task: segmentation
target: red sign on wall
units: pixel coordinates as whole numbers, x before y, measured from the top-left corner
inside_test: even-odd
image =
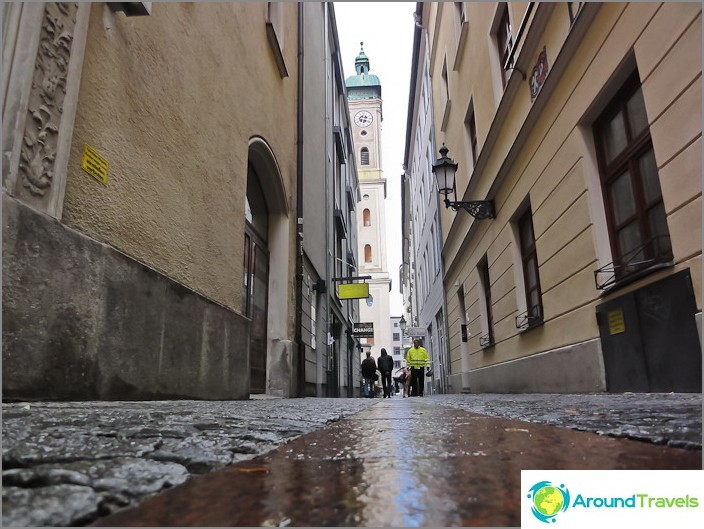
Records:
[[[531,102],[536,98],[546,79],[549,69],[545,46],[539,55],[536,64],[532,71],[529,82],[531,97]]]

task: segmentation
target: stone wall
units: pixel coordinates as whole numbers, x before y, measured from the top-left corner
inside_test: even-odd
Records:
[[[206,299],[180,284],[112,248],[83,235],[3,194],[3,310],[2,319],[3,399],[117,399],[130,400],[175,398],[244,399],[249,397],[249,319]]]

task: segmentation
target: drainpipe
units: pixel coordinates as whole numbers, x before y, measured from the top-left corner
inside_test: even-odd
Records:
[[[296,214],[297,218],[296,235],[296,254],[295,263],[296,271],[295,294],[295,342],[297,350],[297,394],[299,398],[305,397],[305,346],[302,340],[303,268],[303,99],[304,91],[303,87],[304,71],[303,65],[304,53],[304,42],[303,38],[304,26],[303,6],[302,2],[297,2],[298,16],[298,47],[297,88],[297,162],[296,175],[297,179],[296,190]]]
[[[328,151],[329,145],[328,136],[331,131],[329,127],[330,112],[329,107],[329,84],[328,80],[329,64],[328,56],[329,52],[328,27],[329,21],[329,8],[328,3],[324,2],[323,44],[324,62],[324,81],[325,85],[324,108],[324,161],[325,225],[325,272],[326,276],[325,321],[326,363],[325,369],[326,377],[326,397],[338,396],[331,394],[332,388],[332,356],[335,349],[328,342],[328,337],[332,335],[330,299],[332,286],[331,277],[331,264],[332,254],[330,244],[330,220],[332,216],[331,200],[329,194],[329,174]]]

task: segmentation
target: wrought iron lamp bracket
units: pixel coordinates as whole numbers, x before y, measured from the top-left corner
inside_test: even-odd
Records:
[[[467,201],[450,201],[447,197],[444,201],[446,208],[451,208],[455,211],[462,209],[466,211],[476,219],[491,219],[495,218],[494,204],[493,200]]]

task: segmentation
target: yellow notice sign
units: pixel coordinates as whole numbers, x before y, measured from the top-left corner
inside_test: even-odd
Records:
[[[361,299],[369,297],[369,283],[350,283],[348,284],[340,284],[338,287],[338,299]]]
[[[616,310],[607,313],[607,316],[609,328],[609,334],[613,335],[625,332],[625,324],[623,312],[620,308]]]
[[[93,148],[89,145],[85,143],[84,148],[82,162],[82,169],[95,178],[104,185],[107,185],[108,176],[109,162],[104,158]]]

